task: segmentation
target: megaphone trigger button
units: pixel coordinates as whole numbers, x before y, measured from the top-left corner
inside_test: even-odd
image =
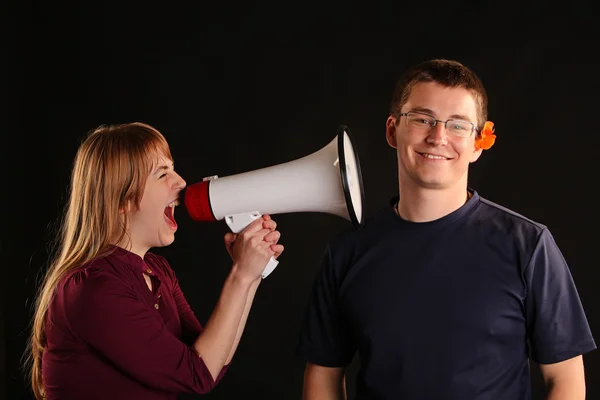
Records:
[[[219,178],[218,177],[218,175],[213,175],[211,176],[205,177],[201,180],[203,181],[207,181],[215,179]]]

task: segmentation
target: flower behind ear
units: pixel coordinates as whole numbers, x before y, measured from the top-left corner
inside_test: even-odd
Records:
[[[482,149],[487,150],[491,148],[495,142],[496,136],[494,133],[495,129],[494,128],[494,123],[490,121],[486,121],[482,130],[481,131],[480,137],[475,140],[475,147],[477,150]]]

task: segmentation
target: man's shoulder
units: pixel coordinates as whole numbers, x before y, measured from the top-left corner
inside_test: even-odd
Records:
[[[539,229],[546,229],[546,226],[540,222],[532,219],[512,209],[492,201],[486,198],[480,197],[480,202],[483,207],[482,210],[486,212],[500,216],[508,220],[513,220],[528,225],[532,225],[532,227]]]
[[[472,221],[480,228],[476,230],[481,233],[481,237],[494,238],[494,240],[505,240],[511,243],[516,244],[519,248],[531,250],[536,247],[542,237],[551,235],[547,226],[540,222],[530,218],[519,212],[485,198],[480,198],[479,206],[474,213]]]
[[[377,212],[365,218],[363,223],[359,226],[352,226],[345,229],[333,236],[330,241],[330,246],[336,248],[354,248],[357,244],[374,240],[389,228],[393,212],[391,207],[387,206],[379,209]]]
[[[479,197],[480,207],[478,207],[477,215],[481,220],[493,221],[508,224],[512,227],[517,226],[536,232],[540,232],[547,229],[547,226],[540,222],[532,219],[519,212],[483,197]]]

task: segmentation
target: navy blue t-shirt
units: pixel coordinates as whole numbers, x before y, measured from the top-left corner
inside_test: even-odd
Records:
[[[473,196],[459,210],[432,222],[418,223],[402,220],[389,206],[368,220],[361,229],[343,232],[332,240],[325,253],[320,271],[316,279],[301,333],[298,350],[308,361],[322,366],[339,367],[348,365],[358,351],[361,367],[357,376],[356,389],[358,399],[503,399],[518,400],[531,398],[529,359],[542,364],[559,362],[595,349],[595,344],[569,269],[551,234],[546,227],[482,198],[473,190]]]

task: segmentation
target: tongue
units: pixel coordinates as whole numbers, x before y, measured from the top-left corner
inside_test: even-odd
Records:
[[[164,213],[166,217],[169,224],[169,225],[173,226],[177,226],[176,222],[173,215],[174,211],[175,210],[171,207],[165,207]]]

